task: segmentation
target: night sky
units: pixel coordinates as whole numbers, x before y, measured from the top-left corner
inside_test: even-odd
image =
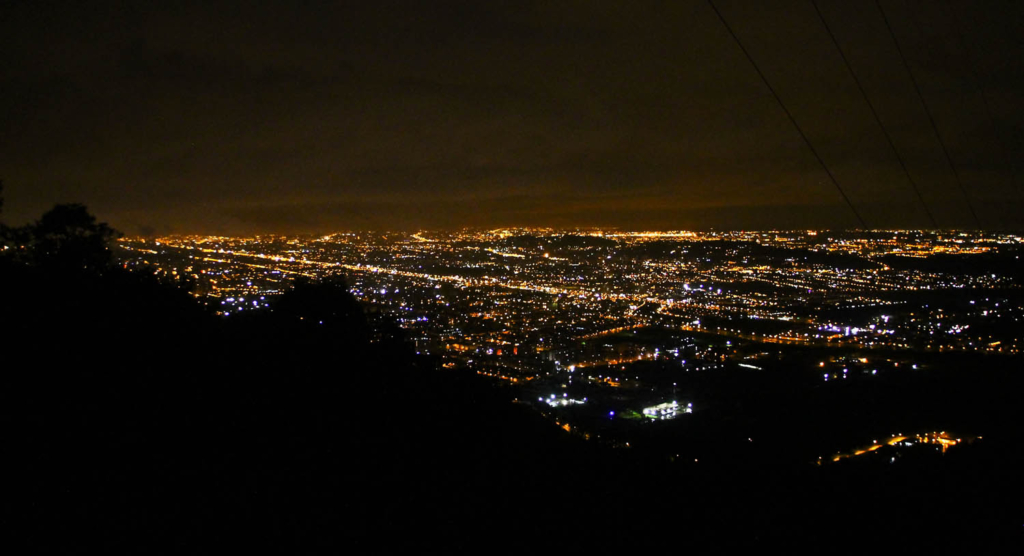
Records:
[[[387,2],[290,2],[68,2],[9,2],[0,7],[0,174],[5,184],[4,221],[14,224],[30,221],[57,202],[80,202],[124,233],[247,233],[511,226],[614,226],[637,229],[854,227],[858,222],[706,1]],[[882,1],[984,228],[1024,227],[1021,187],[1024,159],[1024,1]],[[716,4],[822,156],[870,227],[927,226],[927,218],[808,0],[762,1],[716,0]],[[819,0],[819,5],[942,227],[974,224],[874,1]]]

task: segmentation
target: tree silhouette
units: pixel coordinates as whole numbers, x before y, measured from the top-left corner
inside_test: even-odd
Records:
[[[31,262],[37,265],[67,270],[100,271],[110,267],[113,260],[109,245],[121,234],[104,223],[98,223],[93,215],[82,204],[58,204],[42,216],[40,220],[27,228],[29,255]]]
[[[25,234],[23,228],[12,228],[0,221],[0,265],[7,265],[12,263],[19,254],[18,247],[24,243],[22,240]],[[2,210],[4,202],[3,195],[3,181],[0,179],[0,215],[2,215]]]
[[[9,232],[7,226],[0,222],[0,256],[5,255],[5,251],[9,250],[9,238],[8,240]],[[0,215],[2,215],[3,203],[4,202],[3,195],[3,181],[0,179]]]
[[[365,327],[365,318],[359,302],[351,295],[344,277],[326,277],[316,281],[303,278],[296,279],[291,290],[281,297],[274,309],[281,317],[300,319],[313,324],[348,327]]]

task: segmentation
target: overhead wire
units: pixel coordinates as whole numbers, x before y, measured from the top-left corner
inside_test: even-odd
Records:
[[[862,228],[866,229],[867,225],[862,217],[833,174],[781,98],[772,86],[763,72],[733,30],[712,0],[706,0],[732,38],[751,64],[767,88],[805,143],[810,151],[829,178],[842,198],[853,213]]]
[[[980,78],[970,61],[970,53],[958,24],[953,21],[951,34],[957,34],[961,49],[967,61],[960,64],[961,69],[965,68],[974,78],[974,84],[981,95],[982,103],[988,118],[988,122],[1005,157],[1005,150],[998,136],[995,132],[996,126],[987,101],[987,96],[981,85]],[[925,26],[922,22],[920,16],[911,5],[910,0],[903,0],[903,5],[914,28],[921,37],[926,37]],[[953,75],[950,52],[944,47],[931,49],[935,57],[939,59],[948,74]],[[1008,174],[1008,180],[1011,190],[1015,190],[1012,165],[1007,158],[1003,158],[1010,167]],[[965,102],[967,96],[965,92],[961,102]],[[999,218],[1001,226],[1003,218]]]
[[[919,201],[933,227],[938,228],[937,222],[932,212],[928,206],[917,184],[911,175],[905,161],[899,152],[890,134],[881,119],[874,105],[870,100],[868,95],[840,44],[819,8],[816,0],[810,0],[818,17],[839,54],[847,70],[885,138],[908,182]]]
[[[913,71],[906,58],[886,13],[879,0],[874,1],[881,15],[886,28],[892,39],[896,50],[909,77],[913,87],[924,110],[933,132],[940,146],[955,181],[965,200],[966,205],[977,227],[981,228],[980,220],[971,202],[969,194],[965,188],[947,147],[938,128],[931,110],[921,90]]]
[[[976,67],[975,59],[954,13],[953,20],[953,27],[965,56],[967,66],[974,80],[980,96],[990,128],[998,144],[1008,175],[1010,185],[1019,197],[1021,193],[1014,165],[1005,142],[998,132],[998,127],[990,105],[988,95]]]

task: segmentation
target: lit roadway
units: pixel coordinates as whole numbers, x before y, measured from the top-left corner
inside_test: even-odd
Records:
[[[511,282],[492,277],[479,279],[466,278],[456,275],[438,275],[363,264],[349,264],[250,252],[219,249],[207,249],[189,245],[175,245],[176,248],[191,250],[213,255],[229,255],[252,258],[284,264],[271,266],[248,262],[207,257],[202,258],[208,261],[238,264],[255,268],[279,271],[283,273],[313,277],[315,274],[287,269],[287,265],[303,265],[326,269],[342,269],[355,272],[384,274],[431,281],[441,281],[459,284],[467,287],[486,286],[538,292],[554,295],[568,295],[572,297],[602,299],[602,294],[579,287],[569,288],[532,284],[528,282]],[[684,330],[708,333],[760,342],[790,344],[802,344],[813,343],[809,338],[758,336],[687,324],[679,327]],[[664,315],[669,308],[679,305],[665,300],[638,294],[609,294],[610,299],[624,299],[642,304],[647,303],[658,305],[657,312]],[[498,255],[519,257],[523,255],[498,252],[488,249]],[[431,241],[421,236],[414,236],[419,242]],[[630,310],[623,317],[635,317],[634,311]],[[856,342],[845,342],[846,345],[863,346]],[[709,310],[712,306],[694,305]],[[613,333],[605,331],[597,334]],[[643,326],[638,323],[634,327]]]
[[[905,436],[895,436],[883,442],[885,444],[875,444],[865,449],[855,451],[853,454],[841,454],[834,457],[831,461],[838,461],[841,459],[855,456],[874,451],[883,447],[883,445],[887,445],[891,446],[909,438]]]

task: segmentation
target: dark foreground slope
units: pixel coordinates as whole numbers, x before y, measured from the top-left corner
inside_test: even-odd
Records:
[[[0,273],[4,312],[3,407],[7,471],[4,521],[38,552],[136,552],[285,547],[289,552],[380,551],[399,546],[485,551],[579,547],[597,549],[728,547],[771,544],[829,549],[931,541],[989,548],[1019,540],[1022,525],[1019,435],[979,445],[957,457],[892,467],[783,465],[768,460],[731,458],[709,465],[675,463],[627,451],[602,448],[570,436],[471,377],[437,371],[429,360],[416,359],[395,331],[371,325],[340,282],[303,285],[284,298],[273,313],[242,319],[214,319],[185,292],[116,269],[68,271],[6,261]]]

